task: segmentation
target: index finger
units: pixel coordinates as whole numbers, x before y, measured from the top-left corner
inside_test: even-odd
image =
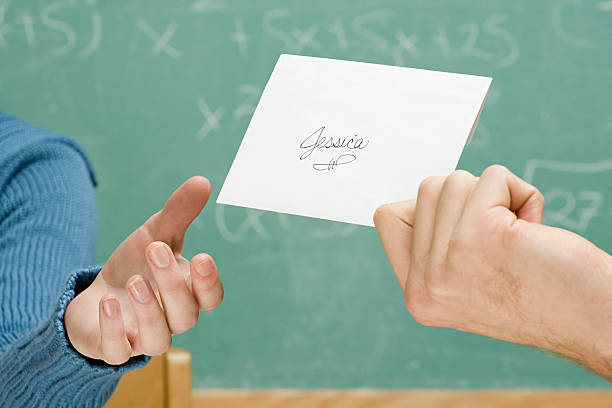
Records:
[[[410,264],[410,255],[412,243],[413,228],[416,200],[411,200],[386,204],[377,209],[374,215],[374,222],[385,252],[400,284],[402,291],[406,286]]]
[[[534,222],[541,223],[544,206],[544,198],[537,188],[516,176],[503,166],[498,165],[494,165],[489,167],[483,172],[470,197],[466,206],[466,213],[475,217],[485,211],[495,207],[503,207],[514,213],[512,216],[530,222]]]

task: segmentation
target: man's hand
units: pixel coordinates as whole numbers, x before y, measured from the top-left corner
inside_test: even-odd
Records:
[[[433,177],[425,180],[420,186],[417,199],[382,206],[375,213],[374,220],[384,248],[404,293],[406,306],[415,319],[425,325],[449,327],[519,343],[546,348],[583,363],[603,376],[612,378],[612,264],[610,256],[586,240],[568,231],[541,225],[544,203],[542,193],[501,166],[492,166],[485,170],[479,179],[464,171],[457,171],[446,177]]]
[[[196,218],[207,202],[210,192],[210,185],[207,179],[200,177],[192,177],[173,193],[162,210],[151,217],[118,246],[92,284],[72,300],[67,307],[64,320],[67,333],[73,347],[83,355],[115,365],[125,363],[131,356],[163,354],[171,346],[171,335],[182,333],[194,326],[198,319],[199,310],[211,310],[221,303],[223,296],[223,288],[214,262],[208,254],[198,254],[189,261],[181,255],[185,233],[191,222]]]

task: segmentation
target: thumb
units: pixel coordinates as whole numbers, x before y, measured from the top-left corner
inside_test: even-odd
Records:
[[[147,222],[154,232],[156,240],[163,241],[169,244],[172,249],[180,251],[182,247],[184,236],[189,226],[198,215],[207,203],[211,189],[210,182],[205,178],[201,176],[193,176],[184,183],[170,196],[163,209],[159,212]]]

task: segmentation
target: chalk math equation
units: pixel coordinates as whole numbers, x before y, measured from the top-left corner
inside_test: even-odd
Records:
[[[119,50],[121,55],[137,51],[154,61],[179,65],[190,59],[207,57],[205,47],[196,47],[192,44],[218,43],[233,61],[247,64],[259,55],[263,46],[280,52],[352,59],[371,57],[381,63],[408,66],[432,62],[477,62],[489,71],[515,68],[530,53],[521,47],[525,40],[517,29],[521,17],[514,8],[487,9],[471,16],[467,13],[461,20],[428,16],[428,10],[411,10],[424,16],[418,25],[401,13],[382,2],[372,2],[370,8],[362,7],[355,11],[330,6],[325,12],[301,13],[278,2],[258,2],[254,5],[226,0],[197,0],[166,4],[162,13],[152,15],[145,2],[104,3],[98,0],[60,0],[31,2],[0,0],[0,59],[23,55],[23,71],[35,76],[53,63],[85,64]],[[544,222],[586,233],[599,216],[612,216],[612,199],[607,191],[592,185],[579,189],[567,188],[580,183],[563,183],[564,177],[612,174],[610,162],[584,163],[554,162],[535,159],[528,162],[524,177],[537,185],[545,179],[543,192],[547,201]],[[199,90],[185,96],[188,110],[197,118],[188,137],[201,148],[213,147],[221,138],[240,137],[236,123],[246,124],[255,110],[265,84],[246,81],[230,86],[231,98],[222,101]],[[612,18],[612,0],[585,2],[578,0],[555,0],[548,3],[542,24],[553,39],[570,50],[589,50],[604,46],[579,22],[584,13],[594,12]],[[227,242],[243,242],[254,237],[268,239],[272,227],[290,228],[291,217],[281,214],[264,216],[262,212],[248,209],[228,209],[217,205],[214,224]],[[358,227],[339,223],[330,223],[320,230],[318,223],[310,232],[312,238],[336,238],[350,236]],[[470,148],[487,149],[493,145],[493,135],[498,131],[483,118],[478,125]],[[494,82],[487,98],[486,109],[494,109],[510,90],[504,90]],[[212,21],[221,22],[214,37],[193,37],[193,26],[208,24]],[[49,113],[54,114],[61,108],[60,101],[54,100],[49,103]],[[0,82],[8,82],[20,72],[8,72]],[[114,34],[118,27],[125,35],[120,42]],[[336,162],[333,167],[351,165],[347,162]],[[329,169],[330,163],[318,163],[324,169]],[[560,181],[549,183],[556,176]]]
[[[507,26],[510,16],[505,13],[494,13],[480,21],[474,19],[455,25],[439,21],[432,21],[430,34],[424,36],[406,28],[395,10],[382,8],[368,11],[353,17],[346,17],[339,13],[305,23],[297,21],[300,17],[298,12],[282,7],[268,9],[261,13],[256,25],[246,23],[239,7],[226,0],[194,0],[188,8],[185,4],[178,4],[165,22],[152,22],[138,15],[122,20],[132,24],[135,31],[148,38],[152,55],[180,60],[185,53],[174,38],[182,23],[179,19],[195,19],[207,14],[214,18],[220,15],[230,16],[226,32],[209,41],[225,40],[243,57],[248,57],[252,45],[249,40],[256,33],[280,44],[286,53],[314,52],[325,53],[355,49],[373,48],[389,55],[395,65],[401,66],[436,52],[443,58],[470,57],[492,63],[498,67],[512,66],[520,57],[519,43]],[[13,46],[30,48],[60,56],[74,53],[81,59],[88,58],[97,51],[107,31],[112,31],[118,22],[111,15],[104,21],[100,5],[94,0],[63,0],[44,3],[34,10],[26,3],[8,0],[0,0],[0,50]],[[593,8],[603,13],[612,12],[612,0],[582,2],[578,0],[558,0],[550,4],[550,19],[555,35],[562,41],[570,45],[589,48],[596,45],[583,33],[573,31],[569,26],[576,13],[584,8]],[[116,7],[117,12],[129,14],[139,11],[137,7],[123,4]]]

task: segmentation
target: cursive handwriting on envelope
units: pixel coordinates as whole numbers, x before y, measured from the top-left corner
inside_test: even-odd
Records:
[[[323,135],[327,126],[322,126],[305,138],[299,145],[301,153],[299,160],[305,160],[309,158],[316,149],[334,149],[338,152],[349,150],[353,153],[343,153],[338,156],[332,155],[328,162],[322,163],[312,163],[313,170],[322,171],[332,170],[340,166],[354,162],[357,158],[357,151],[366,149],[369,144],[369,140],[355,135],[351,137],[341,137],[330,135]]]

